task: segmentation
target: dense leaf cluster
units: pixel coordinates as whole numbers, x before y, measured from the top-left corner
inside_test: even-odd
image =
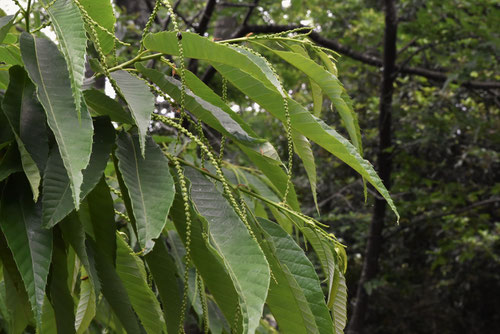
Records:
[[[28,326],[42,333],[99,332],[103,327],[115,332],[142,333],[183,332],[185,324],[198,323],[205,332],[223,333],[273,332],[273,326],[290,333],[342,333],[346,320],[346,286],[344,276],[347,264],[344,246],[322,228],[320,222],[303,214],[291,179],[294,151],[302,158],[316,200],[316,169],[309,139],[353,168],[384,197],[397,215],[390,196],[369,162],[363,159],[359,126],[348,95],[337,78],[335,64],[326,52],[305,39],[308,29],[270,35],[241,38],[220,43],[193,33],[179,31],[169,1],[157,1],[137,49],[131,48],[135,55],[118,65],[116,57],[117,45],[128,45],[115,37],[112,4],[94,0],[39,0],[13,15],[0,17],[1,68],[0,157],[0,254],[3,272],[0,287],[0,310],[3,329],[13,333],[21,332]],[[208,62],[229,83],[281,122],[286,132],[288,164],[282,163],[276,149],[230,108],[226,89],[219,95],[184,67],[184,57]],[[290,96],[273,66],[256,49],[265,49],[305,74],[314,88],[314,114]],[[345,124],[350,141],[317,117],[323,94],[329,98]],[[222,136],[220,145],[244,155],[245,167],[224,161],[223,150],[216,152],[206,137],[207,131]],[[151,34],[148,30],[163,4],[174,19],[174,31]],[[319,259],[327,297],[315,269],[298,243],[308,242]],[[109,98],[103,91],[89,87],[97,77],[105,77],[114,89],[116,99]],[[178,114],[169,118],[154,108],[158,97],[163,97]],[[150,136],[152,123],[170,129],[172,136]],[[50,40],[39,31],[48,24],[54,29],[56,40]],[[151,68],[149,60],[159,61],[171,69],[167,73]],[[85,80],[86,59],[96,74]]]

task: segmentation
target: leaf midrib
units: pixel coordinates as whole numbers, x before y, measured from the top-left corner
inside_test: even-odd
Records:
[[[41,69],[39,65],[38,57],[38,53],[36,39],[32,37],[33,40],[36,64],[40,78],[42,89],[43,87],[44,94],[49,103],[48,103],[50,111],[49,111],[51,115],[56,129],[62,145],[58,145],[58,149],[64,151],[64,155],[69,158],[69,155],[66,149],[66,143],[59,127],[52,105],[52,101],[49,96],[45,87],[45,81],[42,75]],[[73,173],[71,168],[67,169],[67,171],[70,175],[70,184],[73,177]],[[69,165],[71,165],[71,160],[67,159]],[[76,202],[80,199],[75,199]],[[64,162],[64,157],[63,160]]]

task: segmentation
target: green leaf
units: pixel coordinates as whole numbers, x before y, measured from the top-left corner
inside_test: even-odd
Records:
[[[119,135],[117,145],[116,155],[119,161],[118,165],[130,197],[137,228],[138,238],[139,243],[146,253],[152,249],[154,243],[152,240],[158,237],[166,223],[169,210],[173,200],[175,192],[174,183],[168,167],[168,161],[156,143],[148,135],[145,145],[145,158],[142,157],[139,147],[139,139],[137,135],[132,135],[124,132]]]
[[[66,169],[69,177],[75,207],[79,208],[80,198],[80,188],[83,180],[82,171],[88,164],[91,152],[93,129],[91,119],[85,104],[82,104],[81,115],[81,120],[78,119],[75,103],[72,94],[69,76],[64,59],[53,42],[42,38],[34,38],[26,33],[22,33],[20,40],[22,57],[29,75],[37,87],[37,95],[46,112],[48,123],[54,134]]]
[[[335,288],[334,283],[335,273],[337,265],[335,261],[336,257],[333,249],[333,245],[331,241],[327,240],[323,237],[315,230],[307,226],[305,226],[299,230],[303,233],[305,238],[312,246],[319,260],[328,284],[328,303],[330,303],[332,299],[333,301]],[[329,308],[331,306],[328,304]]]
[[[323,95],[321,87],[311,78],[309,79],[311,92],[313,103],[313,113],[317,118],[321,115],[323,100]],[[296,44],[291,44],[293,45],[288,45],[292,50],[302,55],[307,58],[310,58],[306,50],[303,46]]]
[[[77,334],[81,334],[85,333],[89,326],[96,313],[96,298],[94,290],[91,283],[89,279],[83,279],[80,284],[80,296],[76,312],[75,319],[75,326]],[[85,270],[82,266],[81,271],[82,278],[86,276],[87,272]]]
[[[147,131],[149,126],[152,114],[154,110],[154,97],[146,83],[125,71],[120,70],[111,74],[112,77],[116,82],[129,107],[131,113],[139,132],[139,141],[142,155],[144,158],[145,152],[145,143]]]
[[[0,43],[2,43],[13,24],[17,16],[17,12],[15,15],[9,15],[1,17],[0,18]]]
[[[54,231],[54,245],[49,283],[49,298],[54,310],[57,328],[57,333],[75,333],[75,320],[73,299],[67,283],[68,279],[67,252],[64,239],[63,241],[61,233],[57,227]]]
[[[23,333],[30,320],[32,317],[29,301],[23,286],[21,285],[22,293],[16,289],[15,284],[8,271],[4,270],[3,273],[3,280],[0,284],[1,284],[3,302],[5,303],[5,310],[2,311],[3,320],[7,323],[6,329],[8,333]],[[22,281],[19,275],[19,279],[22,285]]]
[[[33,318],[33,314],[31,310],[29,299],[21,277],[10,249],[8,247],[4,234],[0,234],[0,256],[2,264],[3,274],[3,278],[5,285],[5,301],[7,309],[5,315],[9,328],[9,333],[22,333],[27,325]]]
[[[330,301],[328,306],[332,311],[332,316],[334,321],[335,329],[335,334],[342,334],[347,322],[347,288],[345,278],[340,269],[337,267],[335,272],[334,289],[333,296]]]
[[[224,265],[223,260],[219,253],[210,244],[205,234],[206,226],[198,219],[198,215],[191,209],[192,224],[191,225],[191,258],[196,268],[203,278],[205,284],[211,293],[229,323],[234,324],[239,302],[238,296],[233,282]],[[185,244],[186,242],[186,222],[183,199],[178,191],[171,209],[171,215],[179,236]],[[174,230],[168,232],[169,241],[175,241],[177,234]],[[238,325],[241,321],[241,316],[238,323]]]
[[[281,330],[285,333],[319,333],[314,317],[305,296],[303,291],[286,265],[281,264],[278,259],[273,243],[269,241],[261,241],[262,247],[270,264],[274,279],[271,283],[266,303],[269,307]]]
[[[316,166],[314,157],[311,146],[307,138],[295,130],[292,130],[292,140],[295,148],[295,152],[298,154],[302,161],[308,177],[314,202],[319,215],[319,208],[317,200],[317,195],[316,191],[317,187],[317,179]]]
[[[70,213],[75,207],[70,190],[70,181],[64,168],[64,165],[59,152],[56,147],[51,150],[44,177],[42,202],[43,222],[44,226],[49,228],[55,225]],[[99,181],[107,164],[115,138],[115,132],[114,128],[107,117],[99,117],[94,120],[94,130],[92,152],[88,166],[83,171],[83,181],[80,194],[80,199],[83,200]]]
[[[89,280],[92,284],[95,295],[98,295],[100,291],[100,284],[95,267],[95,264],[90,261],[86,246],[86,236],[81,222],[77,213],[73,211],[58,225],[62,232],[64,238],[71,246],[75,252],[89,277]],[[83,210],[82,208],[81,212],[83,215]]]
[[[155,282],[163,308],[167,328],[169,333],[176,333],[178,330],[181,313],[182,297],[180,293],[177,278],[177,269],[171,256],[163,239],[160,239],[156,241],[152,251],[145,255],[146,262]]]
[[[208,232],[212,244],[222,257],[225,265],[235,285],[241,300],[240,305],[243,316],[243,327],[245,332],[253,333],[258,326],[269,287],[270,275],[269,265],[256,240],[251,237],[246,227],[233,209],[215,186],[200,173],[190,168],[186,168],[186,175],[191,183],[191,195],[195,208],[208,224]]]
[[[183,48],[184,57],[188,58],[205,59],[203,60],[214,61],[225,64],[232,64],[243,70],[254,77],[267,87],[276,91],[278,90],[273,83],[269,81],[268,77],[259,66],[245,54],[239,52],[231,46],[223,44],[216,43],[195,33],[183,32],[181,41]],[[144,46],[151,50],[177,56],[179,55],[176,32],[171,31],[169,32],[161,32],[147,35],[144,41]]]
[[[114,214],[113,201],[107,185],[103,176],[99,183],[90,193],[85,201],[89,205],[82,205],[80,212],[80,218],[90,220],[84,223],[86,232],[89,236],[86,243],[88,256],[91,263],[95,263],[99,280],[101,284],[101,292],[128,333],[141,333],[140,325],[136,317],[126,290],[115,269],[114,263],[116,258],[116,225],[114,221]]]
[[[186,84],[190,88],[186,89],[185,102],[185,108],[196,117],[219,132],[241,142],[249,142],[254,143],[263,142],[263,139],[258,139],[248,125],[234,112],[224,103],[222,99],[192,73],[186,70]],[[135,65],[139,71],[155,84],[164,92],[177,101],[180,101],[181,95],[181,82],[154,69],[148,69],[139,63]]]
[[[266,174],[280,190],[283,195],[285,191],[287,180],[287,175],[278,165],[282,163],[275,149],[270,143],[258,138],[251,128],[235,113],[226,105],[220,97],[216,94],[198,78],[188,70],[185,73],[187,86],[193,91],[187,90],[186,103],[186,108],[198,118],[216,130],[236,140],[238,145],[249,158],[254,163]],[[146,68],[138,63],[137,68],[147,77],[155,83],[160,89],[168,94],[175,100],[180,101],[180,82],[164,75],[157,71]],[[288,202],[296,211],[299,207],[293,184],[288,196]]]
[[[248,57],[229,46],[213,42],[194,33],[183,33],[182,43],[185,57],[190,58],[207,60],[236,87],[280,120],[285,123],[285,114],[281,94],[268,77],[269,73],[260,67]],[[322,121],[312,115],[299,104],[292,99],[288,99],[289,108],[292,120],[292,127],[336,156],[353,168],[371,183],[386,200],[399,219],[399,215],[387,190],[369,162],[362,158],[357,148]],[[177,38],[175,32],[162,32],[148,35],[145,39],[144,45],[149,49],[172,55],[178,55]],[[343,89],[334,79],[328,81],[323,89],[333,96],[342,94]],[[325,78],[331,79],[331,74],[326,73]],[[318,64],[319,70],[324,71]],[[342,101],[337,101],[340,105]]]
[[[18,150],[14,146],[10,146],[0,162],[0,182],[7,178],[12,174],[17,172],[22,171],[22,167],[20,159]]]
[[[107,54],[113,50],[114,40],[112,36],[115,31],[114,27],[116,20],[111,1],[95,0],[81,0],[79,1],[82,6],[87,12],[90,17],[102,27],[108,30],[112,35],[110,35],[104,31],[99,27],[96,26],[95,29],[97,33],[98,42],[104,54]],[[86,30],[90,33],[90,29]]]
[[[107,96],[104,92],[94,89],[84,90],[84,97],[87,104],[93,111],[99,115],[105,116],[105,115],[109,116],[112,121],[129,124],[134,124],[132,117],[129,112],[125,111],[121,104],[115,100]]]
[[[141,327],[135,314],[126,290],[115,269],[112,262],[110,262],[107,256],[97,249],[98,247],[93,239],[89,241],[89,251],[95,260],[97,271],[102,287],[102,294],[119,320],[121,324],[128,333],[141,333]]]
[[[55,317],[55,313],[53,308],[47,296],[45,296],[43,305],[42,314],[42,322],[41,327],[37,327],[40,328],[38,332],[45,334],[57,334],[57,325]]]
[[[320,333],[333,333],[334,331],[331,319],[323,295],[318,277],[313,266],[304,253],[304,252],[295,242],[279,225],[261,218],[258,219],[260,225],[265,231],[265,239],[272,245],[278,260],[282,266],[288,269],[302,290],[311,310]]]
[[[319,85],[323,91],[329,98],[337,111],[340,115],[348,132],[353,144],[358,150],[361,156],[362,152],[361,136],[357,116],[349,105],[344,100],[342,95],[345,94],[345,90],[336,76],[329,72],[309,58],[307,58],[300,54],[287,51],[281,51],[268,48],[271,51],[295,67],[303,72]]]
[[[399,215],[395,206],[387,190],[369,162],[361,157],[358,150],[347,140],[321,120],[315,117],[302,106],[292,99],[288,99],[293,130],[294,129],[327,150],[350,166],[371,183],[384,198],[399,219]],[[276,92],[267,88],[252,77],[238,68],[214,62],[211,64],[235,86],[283,122],[285,121],[285,115],[280,95]]]
[[[1,227],[13,256],[24,283],[34,313],[37,326],[41,326],[41,321],[42,309],[52,252],[52,231],[43,229],[41,223],[41,202],[34,203],[31,197],[31,193],[28,186],[24,180],[19,178],[9,179],[8,185],[2,195],[0,210],[0,221],[2,221]]]
[[[24,171],[30,183],[32,189],[34,201],[37,201],[38,197],[42,171],[44,170],[48,154],[48,141],[45,124],[45,115],[43,109],[34,96],[35,88],[28,77],[25,71],[19,66],[14,66],[9,69],[10,79],[9,85],[2,103],[2,108],[7,119],[10,125],[18,146]]]
[[[152,290],[149,288],[146,276],[146,272],[142,261],[131,249],[122,236],[117,235],[117,249],[116,270],[129,296],[132,305],[148,334],[149,333],[166,333],[167,331],[162,311],[157,299]]]
[[[69,75],[73,95],[78,116],[80,117],[81,113],[82,91],[83,80],[85,77],[85,60],[87,39],[83,21],[80,11],[74,2],[70,0],[57,0],[49,7],[46,6],[52,1],[48,0],[41,0],[51,20],[51,24],[56,34],[60,49],[65,58]]]
[[[114,213],[113,200],[111,196],[109,188],[103,175],[99,182],[93,190],[89,194],[86,200],[87,204],[84,210],[80,210],[80,219],[82,220],[86,234],[90,236],[87,240],[91,239],[95,241],[96,251],[110,263],[114,264],[116,256],[116,226],[114,218]],[[90,220],[85,223],[84,219]]]
[[[23,64],[19,48],[13,45],[0,45],[0,58],[3,63],[10,65],[20,65],[22,66]]]
[[[334,76],[338,76],[338,72],[336,66],[332,60],[329,55],[328,55],[324,52],[320,50],[315,50],[316,54],[317,54],[328,71],[334,75]]]
[[[2,109],[2,106],[3,96],[0,96],[0,148],[2,148],[9,144],[10,142],[15,140],[15,139],[8,121]],[[0,68],[0,73],[4,72],[1,67]],[[8,71],[7,73],[7,78],[8,76]]]

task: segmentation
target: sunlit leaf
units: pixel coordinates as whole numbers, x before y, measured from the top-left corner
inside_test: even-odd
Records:
[[[42,38],[34,38],[26,33],[22,33],[20,40],[22,57],[29,75],[37,87],[37,95],[46,112],[48,124],[55,136],[63,162],[69,177],[75,207],[79,208],[80,198],[80,188],[83,180],[82,171],[88,164],[90,158],[92,143],[93,126],[86,105],[82,104],[80,121],[78,117],[74,99],[72,95],[69,76],[64,59],[53,42]]]
[[[116,270],[127,292],[133,307],[147,332],[152,334],[165,332],[167,331],[163,314],[157,299],[153,292],[148,285],[146,273],[143,262],[132,250],[121,235],[117,235],[117,249]]]
[[[99,27],[95,27],[99,44],[104,54],[106,54],[112,51],[114,43],[113,35],[115,31],[114,27],[116,19],[111,1],[107,0],[79,0],[80,3],[92,19],[96,22],[102,27],[108,30],[112,35],[110,35],[104,31]],[[86,30],[90,32],[89,29]]]
[[[149,88],[144,82],[125,71],[120,70],[112,73],[112,77],[116,82],[128,105],[135,123],[137,126],[139,134],[139,142],[141,150],[140,151],[144,158],[145,152],[145,147],[146,135],[154,108],[154,97]]]
[[[41,219],[41,202],[33,203],[32,196],[28,184],[20,177],[13,180],[9,179],[9,185],[2,194],[0,210],[0,226],[4,234],[24,283],[31,305],[36,320],[37,326],[41,326],[42,309],[52,253],[52,230],[47,230],[42,228]]]
[[[45,6],[58,40],[60,49],[65,58],[70,79],[72,91],[78,116],[81,112],[82,98],[82,87],[85,74],[86,36],[83,20],[80,11],[74,2],[70,0],[57,0],[53,3],[49,0],[40,0]],[[50,7],[46,6],[51,3]]]
[[[153,245],[153,240],[159,236],[167,220],[168,213],[174,197],[175,191],[173,180],[168,167],[168,161],[156,143],[148,135],[145,145],[145,156],[143,159],[139,146],[139,139],[137,135],[132,135],[124,132],[119,135],[117,145],[116,155],[119,160],[118,165],[129,193],[130,198],[136,223],[139,243],[146,253],[152,249]]]
[[[42,208],[43,214],[43,224],[47,227],[52,227],[69,214],[75,207],[71,194],[70,187],[70,182],[59,152],[56,147],[51,150],[44,177],[43,186]],[[80,194],[80,199],[83,200],[98,182],[100,179],[106,166],[115,138],[115,132],[113,127],[109,120],[105,117],[101,117],[94,120],[94,126],[95,130],[93,138],[92,152],[88,166],[83,171],[83,181]]]
[[[246,227],[233,209],[212,182],[208,180],[200,173],[192,169],[186,168],[186,174],[191,183],[191,196],[196,209],[208,224],[208,231],[213,245],[222,257],[225,265],[235,285],[241,299],[240,306],[244,319],[244,331],[253,332],[258,325],[266,298],[269,285],[270,273],[268,264],[258,244],[250,235]]]
[[[2,108],[7,119],[10,125],[18,146],[24,171],[30,183],[32,189],[34,201],[37,201],[40,182],[47,159],[48,153],[48,141],[45,123],[45,115],[43,109],[34,96],[35,88],[28,77],[25,71],[19,66],[14,66],[10,68],[9,73],[11,78],[4,98],[2,102]]]

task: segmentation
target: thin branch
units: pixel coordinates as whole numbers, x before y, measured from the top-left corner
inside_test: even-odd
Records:
[[[216,0],[207,0],[207,2],[199,23],[195,29],[196,33],[197,33],[202,36],[204,35],[208,28],[208,25],[212,17],[216,4]],[[198,60],[196,59],[191,59],[188,66],[188,69],[195,74],[197,73],[198,67]]]
[[[246,35],[242,32],[244,32],[248,22],[252,14],[253,14],[254,8],[256,8],[259,3],[260,0],[254,0],[253,4],[255,5],[253,6],[248,8],[248,10],[240,26],[229,38],[230,39],[231,39],[239,37]],[[216,72],[213,66],[209,66],[205,72],[202,77],[202,81],[207,84],[215,74]]]
[[[446,216],[463,214],[474,209],[491,204],[496,203],[500,203],[500,197],[491,197],[491,198],[473,203],[470,205],[455,210],[444,212],[438,214],[432,215],[421,215],[409,220],[409,224],[401,225],[390,233],[383,237],[387,240],[417,224],[426,221],[439,219]]]
[[[225,7],[255,7],[258,6],[254,3],[234,3],[224,2],[220,2],[216,4],[218,5],[216,6]]]

